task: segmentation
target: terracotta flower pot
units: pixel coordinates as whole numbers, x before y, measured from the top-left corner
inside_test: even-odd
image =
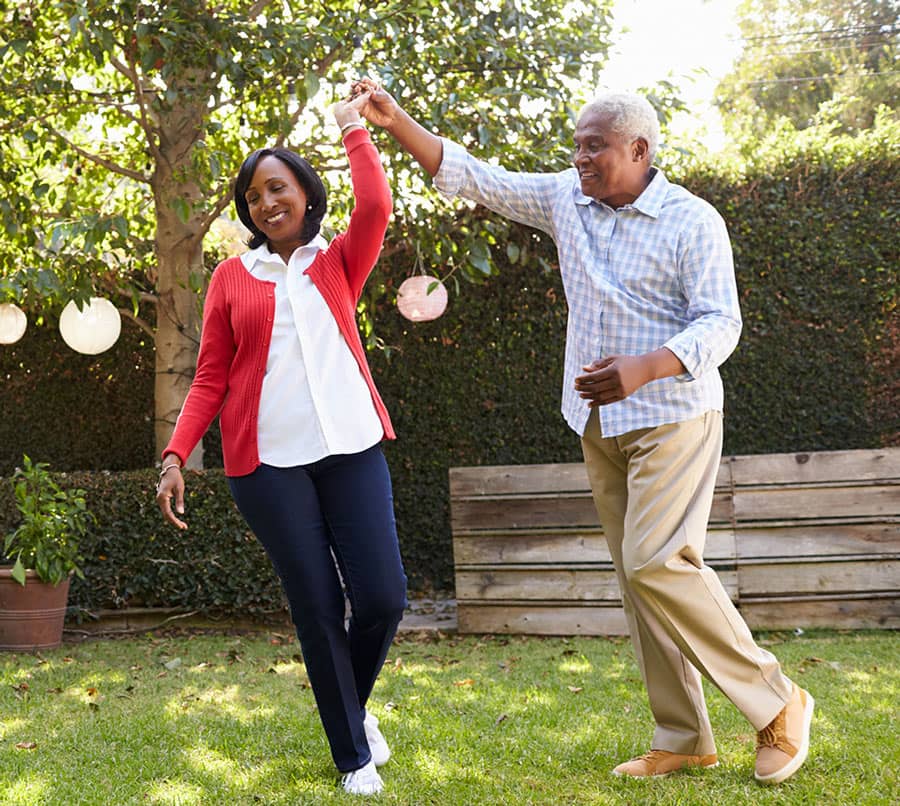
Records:
[[[11,568],[0,568],[0,650],[19,651],[25,652],[58,647],[62,641],[63,628],[70,582],[69,578],[55,586],[40,581],[34,571],[26,571],[26,584],[23,586],[11,577]]]

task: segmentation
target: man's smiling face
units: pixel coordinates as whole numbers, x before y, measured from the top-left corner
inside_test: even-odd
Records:
[[[581,116],[576,126],[574,138],[575,149],[573,163],[578,172],[583,194],[614,207],[619,207],[634,201],[647,185],[649,171],[647,142],[642,138],[631,141],[613,131],[610,117],[589,109]]]

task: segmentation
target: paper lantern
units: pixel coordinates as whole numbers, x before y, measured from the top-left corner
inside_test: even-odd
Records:
[[[398,290],[397,304],[401,314],[406,318],[414,322],[430,321],[440,316],[446,309],[448,298],[446,287],[436,277],[425,275],[418,275],[408,278],[401,284]]]
[[[119,312],[110,301],[102,298],[93,297],[81,311],[73,300],[68,303],[60,316],[59,327],[63,339],[69,347],[80,353],[91,355],[98,354],[112,347],[120,335],[121,327],[121,318]]]
[[[0,304],[0,344],[12,344],[21,339],[25,332],[27,325],[27,318],[25,314],[17,305],[10,303]]]

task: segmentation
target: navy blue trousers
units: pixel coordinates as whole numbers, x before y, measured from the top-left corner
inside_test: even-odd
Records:
[[[385,659],[406,605],[406,579],[400,555],[394,517],[391,480],[380,444],[358,454],[332,455],[312,464],[287,468],[260,465],[252,474],[228,479],[238,509],[268,553],[288,600],[308,675],[335,764],[342,773],[358,769],[372,759],[363,727],[366,703]],[[345,600],[341,577],[350,602],[349,626],[345,620]]]

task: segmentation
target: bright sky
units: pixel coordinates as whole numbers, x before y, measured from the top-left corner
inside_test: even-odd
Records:
[[[616,0],[614,7],[614,33],[609,62],[601,77],[600,89],[617,89],[632,91],[651,86],[665,78],[680,88],[680,95],[690,106],[693,112],[673,121],[674,131],[696,130],[698,114],[709,132],[699,138],[711,148],[718,148],[722,142],[721,124],[710,102],[716,83],[728,71],[740,51],[739,33],[734,12],[740,0]],[[618,33],[624,28],[630,29],[629,33]]]

